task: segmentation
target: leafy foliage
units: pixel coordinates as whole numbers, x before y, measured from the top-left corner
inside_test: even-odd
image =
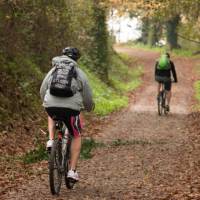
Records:
[[[84,139],[82,142],[82,147],[80,157],[83,159],[88,159],[92,158],[92,154],[91,151],[96,148],[99,147],[103,147],[104,145],[103,143],[99,143],[95,141],[95,140],[91,138],[86,138],[88,139]]]
[[[197,41],[198,44],[200,40],[199,24],[200,16],[200,1],[196,0],[192,1],[188,0],[177,1],[169,0],[161,1],[163,0],[153,0],[149,1],[145,0],[135,1],[127,0],[123,1],[117,0],[110,0],[110,3],[114,4],[115,8],[119,9],[119,15],[124,12],[130,12],[130,16],[135,16],[142,21],[141,25],[142,36],[143,37],[139,39],[145,44],[147,44],[147,38],[149,45],[154,46],[160,39],[167,38],[167,44],[170,49],[179,48],[183,45],[185,47],[191,47],[195,46],[195,42],[191,42],[191,40]],[[189,45],[185,46],[185,42],[189,42]],[[181,39],[186,38],[183,40]]]
[[[101,42],[105,42],[108,37],[106,26],[98,36],[90,34],[98,22],[99,13],[94,12],[94,4],[92,0],[85,1],[81,0],[69,1],[71,0],[48,1],[38,0],[34,1],[28,0],[20,1],[0,1],[0,59],[1,65],[0,70],[2,81],[0,88],[0,108],[1,112],[0,117],[2,124],[5,127],[11,119],[15,118],[22,121],[26,118],[31,117],[40,110],[39,88],[44,75],[49,69],[52,56],[60,55],[63,47],[68,46],[75,46],[79,48],[84,56],[88,56],[91,64],[91,70],[97,74],[102,74],[101,69],[104,73],[108,64],[109,56],[106,49],[100,48],[92,54],[89,53],[94,51],[94,46],[102,47]],[[105,23],[106,18],[104,14],[100,25]],[[98,55],[104,55],[97,63],[95,58],[98,58]],[[98,64],[103,62],[104,69]],[[98,70],[96,66],[100,66]],[[105,11],[102,8],[102,13]],[[99,30],[96,30],[97,35]],[[13,102],[17,99],[14,105]],[[98,40],[93,39],[97,37]]]
[[[121,96],[115,92],[112,88],[107,86],[106,84],[102,82],[87,69],[84,69],[84,70],[87,74],[90,81],[91,86],[93,89],[94,97],[95,105],[96,103],[95,109],[95,113],[99,115],[105,115],[111,112],[127,105],[128,100],[127,97],[123,96]]]
[[[168,49],[166,46],[160,47],[151,47],[147,45],[143,45],[142,43],[138,43],[130,42],[127,44],[131,47],[145,50],[152,51],[154,51],[162,53],[164,53],[169,50]],[[177,56],[192,57],[199,57],[198,55],[194,55],[192,51],[190,50],[178,49],[174,49],[170,52],[173,54]]]
[[[199,94],[200,88],[200,81],[196,81],[195,86],[196,95],[195,95],[198,101],[200,101],[200,92]]]
[[[25,164],[29,164],[37,162],[44,160],[47,160],[48,159],[48,155],[46,149],[44,145],[39,145],[37,148],[25,154],[22,158],[22,159]]]
[[[123,58],[116,55],[113,55],[111,59],[112,64],[108,73],[109,81],[109,86],[103,82],[93,73],[86,67],[86,63],[82,62],[81,66],[85,72],[86,72],[90,82],[92,88],[93,88],[95,104],[96,104],[95,109],[95,113],[99,115],[107,115],[107,114],[120,109],[120,108],[125,107],[128,103],[128,97],[124,94],[127,92],[136,88],[140,85],[140,77],[142,73],[142,68],[138,66],[133,66],[135,67],[130,68],[125,64],[123,60],[127,59],[129,60],[131,59],[126,57]]]
[[[27,0],[17,1],[0,1],[0,55],[2,83],[0,87],[1,106],[0,107],[1,113],[0,118],[4,125],[9,120],[9,116],[24,120],[27,116],[27,108],[33,112],[38,109],[40,103],[38,95],[38,91],[44,72],[49,71],[50,62],[52,57],[60,54],[62,47],[71,45],[78,47],[82,53],[84,62],[94,74],[104,81],[101,88],[93,84],[93,86],[98,88],[95,97],[100,106],[110,111],[122,106],[126,105],[127,101],[125,97],[121,98],[121,92],[130,90],[137,86],[139,82],[133,73],[139,73],[137,72],[128,73],[133,80],[131,84],[126,84],[128,80],[123,82],[120,78],[126,76],[126,73],[118,75],[118,71],[127,71],[122,68],[116,69],[117,62],[113,56],[112,45],[110,42],[106,24],[106,18],[110,8],[117,8],[120,14],[126,11],[130,11],[140,19],[146,18],[151,25],[153,21],[156,25],[147,30],[151,32],[148,36],[148,42],[152,44],[162,36],[160,32],[155,41],[153,41],[155,30],[158,30],[157,21],[165,22],[180,13],[183,26],[178,29],[183,33],[195,39],[199,39],[199,0],[194,1],[184,0],[180,3],[169,0],[164,1],[158,0],[148,1],[144,0],[136,1],[124,0],[126,1],[116,0],[91,0],[85,1],[81,0],[69,1],[71,0],[48,1],[37,0],[35,1]],[[96,112],[101,113],[100,109],[97,105]],[[113,103],[108,103],[112,95]],[[109,83],[110,87],[109,90],[105,89]],[[18,99],[14,105],[13,99]],[[111,72],[116,76],[110,76]],[[190,30],[195,30],[193,34]]]
[[[200,80],[197,80],[194,84],[195,93],[195,97],[197,101],[196,106],[195,104],[195,108],[199,111],[200,107]],[[200,71],[200,67],[198,64],[196,67],[196,72],[198,75],[199,77]]]

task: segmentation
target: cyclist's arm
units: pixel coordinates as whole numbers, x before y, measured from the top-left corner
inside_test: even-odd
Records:
[[[157,61],[155,65],[155,70],[154,75],[156,78],[157,72],[157,67],[158,63]]]
[[[177,76],[174,63],[171,61],[171,69],[174,80],[175,84],[177,81],[178,83]]]
[[[83,100],[84,108],[89,112],[93,110],[94,108],[94,104],[92,96],[92,91],[87,81],[86,80],[83,84],[83,91],[82,89]]]
[[[82,89],[81,94],[82,92],[83,101],[84,109],[89,112],[93,110],[95,105],[93,99],[92,91],[91,89],[87,78],[83,71],[79,69],[78,72],[79,70],[79,74],[81,81],[82,85]]]
[[[55,68],[52,68],[47,74],[44,79],[40,88],[40,95],[43,102],[44,98],[44,97],[46,93],[46,91],[48,88],[49,80],[52,73]]]

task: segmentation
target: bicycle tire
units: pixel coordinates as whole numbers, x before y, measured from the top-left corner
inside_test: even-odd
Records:
[[[166,108],[166,93],[167,92],[163,91],[162,101],[162,105],[165,116],[166,114],[167,116],[168,112]]]
[[[51,151],[49,158],[49,180],[50,188],[52,195],[59,195],[60,190],[62,181],[62,171],[61,173],[60,168],[62,161],[62,144],[59,140],[55,140],[53,145]]]
[[[68,189],[73,189],[75,182],[73,182],[67,177],[69,166],[69,160],[67,160],[66,165],[65,178],[64,177],[65,181],[65,184]]]
[[[66,159],[65,162],[66,163],[65,168],[65,176],[64,178],[66,187],[69,189],[73,189],[75,182],[70,180],[70,179],[67,178],[68,170],[69,170],[70,160],[70,156],[71,142],[69,142],[67,146],[67,151],[65,159]]]
[[[160,117],[162,114],[163,109],[162,104],[162,94],[160,93],[158,97],[158,101],[157,99],[158,103],[158,113]]]

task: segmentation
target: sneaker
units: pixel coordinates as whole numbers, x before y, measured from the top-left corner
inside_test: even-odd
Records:
[[[77,172],[72,170],[69,170],[67,176],[67,178],[74,179],[72,180],[79,181],[79,177]]]
[[[171,111],[170,110],[169,105],[166,105],[165,107],[167,112]]]
[[[54,142],[54,140],[48,140],[47,144],[46,145],[47,150],[48,149],[52,147]]]

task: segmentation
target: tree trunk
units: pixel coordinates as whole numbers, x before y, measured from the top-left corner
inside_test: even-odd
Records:
[[[147,44],[151,46],[155,46],[156,42],[158,42],[161,36],[161,32],[162,32],[161,30],[162,28],[159,22],[155,19],[143,18],[142,21],[142,27],[141,31],[142,33],[140,41],[144,44],[147,45]]]
[[[176,16],[167,21],[166,25],[167,33],[167,42],[171,51],[173,49],[175,48],[179,48],[178,41],[177,28],[179,24],[180,20],[180,16],[178,15],[176,15]]]
[[[157,32],[156,27],[154,23],[153,22],[149,29],[148,38],[148,45],[152,47],[153,46],[155,46],[156,42],[158,42]]]
[[[144,18],[142,21],[142,26],[141,33],[142,31],[141,38],[141,42],[146,45],[148,43],[148,39],[149,27],[149,19],[148,18]]]
[[[162,35],[162,26],[160,22],[161,21],[156,20],[158,19],[153,19],[150,21],[151,23],[150,27],[149,25],[148,41],[148,45],[152,46],[151,47],[156,45],[157,41],[158,43]]]
[[[100,1],[99,0],[95,0],[93,5],[94,19],[95,21],[94,26],[91,31],[91,32],[93,39],[93,46],[91,54],[90,54],[94,63],[95,67],[95,72],[96,70],[102,80],[108,83],[108,77],[109,57],[109,50],[108,37],[109,35],[107,30],[106,19],[106,10],[100,5]]]

